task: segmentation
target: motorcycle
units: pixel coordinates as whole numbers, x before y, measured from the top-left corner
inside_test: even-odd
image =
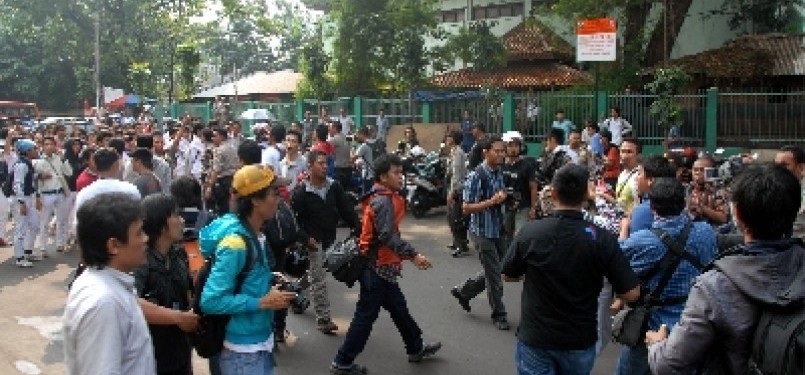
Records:
[[[446,180],[445,182],[446,169],[444,159],[440,158],[437,153],[431,152],[425,157],[423,161],[414,165],[415,172],[406,174],[406,201],[409,209],[416,218],[422,218],[430,209],[441,206],[446,205]]]

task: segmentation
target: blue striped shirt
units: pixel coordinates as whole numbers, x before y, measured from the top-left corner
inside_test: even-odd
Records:
[[[481,176],[474,170],[470,172],[465,183],[463,191],[463,199],[465,203],[477,203],[489,199],[497,192],[505,188],[502,173],[500,168],[492,171],[484,161],[479,167],[485,170],[488,183],[481,184]],[[469,231],[478,236],[486,238],[501,238],[503,219],[503,209],[502,205],[498,205],[483,211],[471,214],[470,220]]]

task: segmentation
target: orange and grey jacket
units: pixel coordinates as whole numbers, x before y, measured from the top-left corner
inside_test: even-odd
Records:
[[[363,215],[359,240],[359,245],[362,254],[367,255],[376,260],[374,265],[380,276],[399,276],[402,268],[402,260],[410,260],[418,254],[411,245],[400,237],[399,225],[405,215],[405,200],[398,192],[392,191],[379,184],[375,184],[371,192],[364,197],[361,202]],[[372,246],[377,248],[376,256],[369,253]]]

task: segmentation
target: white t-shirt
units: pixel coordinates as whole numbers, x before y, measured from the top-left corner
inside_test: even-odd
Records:
[[[77,227],[77,211],[83,204],[93,198],[103,194],[114,193],[124,193],[131,196],[135,199],[140,200],[141,196],[139,191],[136,186],[131,183],[115,179],[100,179],[95,181],[80,191],[78,192],[72,214],[74,226]]]
[[[275,172],[275,173],[279,173],[280,169],[280,165],[281,155],[279,151],[274,145],[269,145],[262,149],[261,160],[261,164],[271,167]]]

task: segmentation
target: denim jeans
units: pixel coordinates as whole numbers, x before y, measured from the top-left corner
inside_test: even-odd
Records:
[[[266,351],[260,351],[253,353],[244,353],[234,352],[225,348],[220,355],[219,362],[222,375],[274,375],[274,366],[273,353]]]
[[[583,350],[545,350],[531,347],[518,340],[516,347],[515,359],[518,375],[589,375],[592,370],[595,359],[595,345]]]
[[[624,345],[622,348],[615,371],[615,375],[650,375],[651,373],[648,362],[648,350],[645,344],[640,343],[634,347]]]
[[[388,311],[395,325],[402,336],[407,354],[418,354],[422,349],[423,343],[421,337],[422,331],[410,314],[405,298],[398,284],[387,281],[379,277],[374,270],[364,269],[360,279],[360,294],[355,313],[348,330],[343,344],[339,349],[334,361],[339,366],[350,366],[358,354],[362,352],[369,338],[373,324],[377,318],[381,307]]]

